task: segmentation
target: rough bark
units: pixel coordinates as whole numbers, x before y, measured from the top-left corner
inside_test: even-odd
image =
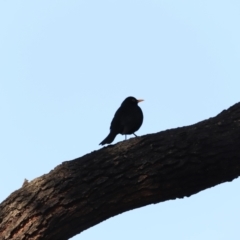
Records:
[[[65,240],[98,223],[108,218],[128,210],[151,204],[192,195],[205,189],[227,181],[231,181],[240,175],[240,102],[215,117],[190,126],[168,130],[158,133],[135,138],[110,146],[101,149],[74,160],[64,162],[49,173],[24,184],[22,188],[12,193],[0,206],[0,239],[31,240],[43,239]]]

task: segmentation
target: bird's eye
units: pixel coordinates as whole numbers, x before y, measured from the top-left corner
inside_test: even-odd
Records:
[[[132,99],[132,102],[135,102],[135,99]]]

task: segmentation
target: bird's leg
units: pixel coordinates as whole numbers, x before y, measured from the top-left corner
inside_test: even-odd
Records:
[[[136,136],[134,137],[139,137],[134,133],[132,133]]]
[[[125,135],[125,140],[127,140],[127,135]]]

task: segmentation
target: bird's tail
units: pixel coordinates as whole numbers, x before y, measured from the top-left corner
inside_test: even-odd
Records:
[[[98,145],[110,144],[112,141],[113,143],[113,141],[115,138],[117,134],[114,132],[110,131],[109,135]]]

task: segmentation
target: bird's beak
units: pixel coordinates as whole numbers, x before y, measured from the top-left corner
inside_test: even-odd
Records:
[[[140,99],[136,101],[139,102],[137,103],[144,101],[143,99]]]

